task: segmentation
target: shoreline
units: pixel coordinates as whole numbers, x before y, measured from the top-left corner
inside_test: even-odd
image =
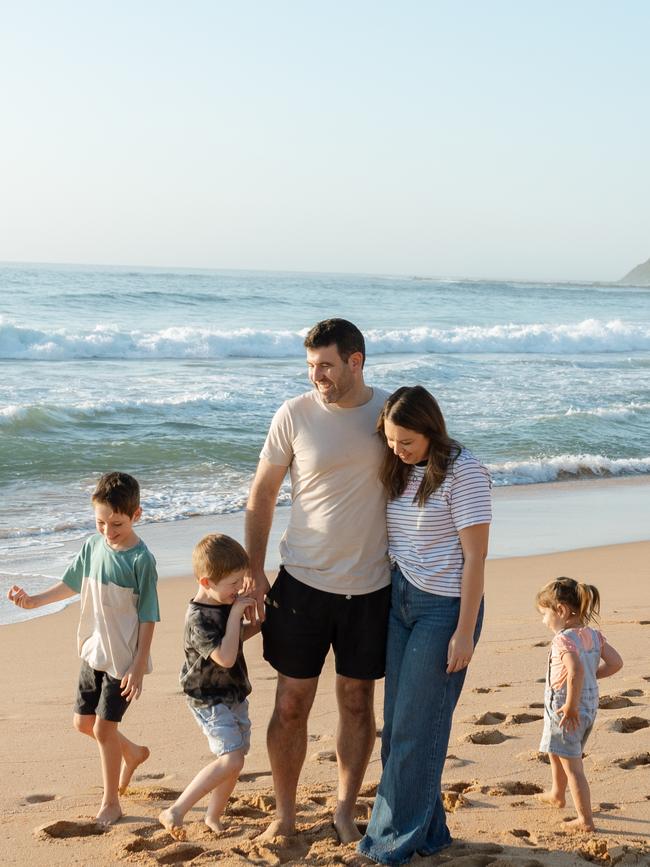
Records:
[[[514,557],[527,557],[650,540],[650,528],[646,517],[650,498],[650,478],[624,477],[625,478],[575,480],[493,488],[493,514],[488,561]],[[194,544],[208,532],[224,532],[243,542],[245,512],[200,516],[167,522],[143,523],[136,530],[153,552],[158,564],[160,580],[191,574],[191,554]],[[2,566],[6,585],[26,581],[35,593],[57,580],[87,534],[81,534],[78,538],[56,543],[56,547],[33,550],[23,549],[13,556],[4,556]],[[278,543],[289,518],[289,506],[278,506],[276,510],[267,551],[266,568],[271,572],[279,567]],[[49,611],[20,612],[4,599],[0,598],[0,627],[45,616],[71,603],[63,603]]]

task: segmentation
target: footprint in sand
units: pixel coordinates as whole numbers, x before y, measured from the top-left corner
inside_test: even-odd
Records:
[[[441,794],[442,801],[445,812],[450,813],[456,812],[459,809],[468,805],[466,800],[465,800],[460,792],[452,791],[443,791]]]
[[[267,842],[255,844],[254,842],[248,844],[244,843],[232,849],[232,854],[241,856],[249,863],[262,865],[277,864],[283,864],[288,862],[303,863],[304,859],[312,845],[311,841],[297,837],[277,837]]]
[[[331,750],[324,750],[314,753],[311,757],[311,761],[324,762],[336,762],[336,755],[335,751]]]
[[[450,754],[446,757],[445,761],[449,768],[461,768],[473,763],[472,761],[467,759],[463,759],[459,757],[454,754]]]
[[[525,829],[513,829],[509,832],[517,838],[530,838],[530,832]]]
[[[537,751],[532,751],[526,754],[520,754],[520,757],[524,757],[531,761],[536,761],[541,763],[550,764],[550,759],[548,753],[541,752]]]
[[[531,709],[542,709],[545,707],[544,706],[543,702],[534,702],[527,705]]]
[[[501,683],[496,685],[499,688],[507,688],[511,687],[511,684],[509,683]]]
[[[544,791],[541,786],[531,783],[525,783],[520,781],[496,783],[496,786],[489,789],[488,794],[492,796],[499,796],[518,795],[516,796],[539,794]]]
[[[539,678],[535,680],[535,683],[545,683],[545,678]]]
[[[495,691],[491,688],[485,687],[478,687],[473,689],[472,688],[472,692],[478,694],[484,694],[491,693]]]
[[[174,801],[180,796],[181,791],[161,786],[139,787],[133,787],[129,786],[122,794],[126,797],[133,798],[134,800],[149,801]]]
[[[548,640],[542,640],[537,642],[532,645],[534,647],[546,647],[550,645],[550,641]]]
[[[56,799],[57,795],[47,794],[34,794],[25,796],[22,800],[20,804],[38,804],[48,802]]]
[[[263,818],[268,816],[275,809],[276,803],[275,797],[268,795],[258,795],[256,796],[235,798],[232,803],[228,805],[228,814],[236,816],[241,816],[249,818]]]
[[[636,716],[616,719],[608,725],[612,731],[623,733],[632,733],[650,727],[650,720]]]
[[[645,681],[650,681],[650,676],[644,676],[641,678]]]
[[[624,691],[620,693],[621,696],[628,697],[637,697],[644,696],[644,691],[641,689],[634,688],[630,689]]]
[[[650,753],[648,752],[641,753],[625,758],[621,758],[614,760],[614,763],[623,769],[631,769],[642,766],[650,765]]]
[[[505,721],[506,725],[516,725],[525,724],[538,721],[544,718],[543,716],[538,714],[520,713],[515,714],[510,714]]]
[[[631,706],[634,704],[628,698],[621,695],[617,696],[604,695],[599,698],[599,709],[619,709]]]
[[[599,812],[608,812],[620,810],[621,808],[620,806],[614,803],[602,802],[598,805],[597,810]]]
[[[138,774],[133,777],[134,781],[139,781],[137,782],[156,780],[164,779],[168,775],[164,772],[158,772],[156,773],[150,773]]]
[[[509,738],[497,729],[494,729],[489,731],[482,731],[471,733],[460,740],[461,743],[469,743],[481,745],[492,745],[501,743]]]
[[[376,782],[374,783],[369,783],[362,786],[359,794],[363,797],[369,798],[373,798],[377,795],[378,783]]]
[[[157,863],[163,865],[167,865],[184,864],[192,861],[200,855],[202,855],[206,850],[199,846],[189,844],[177,843],[172,846],[168,852],[166,851],[154,856]]]
[[[105,825],[101,825],[95,822],[81,821],[60,820],[39,827],[34,830],[35,836],[47,839],[66,839],[78,837],[97,836],[105,833],[108,829]]]
[[[494,711],[495,712],[487,712],[481,715],[470,718],[468,722],[479,725],[495,725],[506,720],[506,714]]]
[[[263,771],[259,772],[253,772],[241,774],[238,779],[242,782],[246,782],[255,781],[260,778],[264,777],[268,777],[272,776],[271,771]]]

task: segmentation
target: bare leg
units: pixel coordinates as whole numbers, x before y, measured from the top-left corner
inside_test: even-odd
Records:
[[[244,763],[244,754],[240,749],[220,756],[210,764],[199,771],[172,806],[162,811],[158,817],[161,824],[173,834],[177,834],[182,826],[184,817],[188,810],[209,793],[216,789],[220,790],[220,796],[215,805],[210,801],[206,823],[215,830],[220,830],[219,820],[224,806],[234,787]],[[217,828],[207,821],[209,816]],[[222,807],[217,811],[220,801]],[[212,807],[217,807],[213,812]]]
[[[317,688],[318,678],[297,679],[278,674],[278,679],[274,711],[267,731],[267,745],[273,777],[276,800],[276,818],[260,836],[264,840],[280,835],[289,836],[295,833],[296,801],[297,784],[307,750],[307,722]]]
[[[552,776],[552,783],[551,790],[542,793],[536,796],[537,800],[555,807],[561,808],[565,806],[565,798],[568,779],[559,756],[549,752]]]
[[[358,841],[362,836],[355,823],[354,816],[356,801],[372,751],[376,736],[376,730],[373,701],[374,693],[374,681],[353,679],[337,675],[336,682],[336,691],[339,713],[339,722],[337,734],[338,786],[338,798],[334,816],[334,825],[342,844]]]
[[[584,771],[582,758],[570,758],[560,757],[562,765],[568,779],[568,783],[578,816],[573,822],[565,823],[570,827],[580,830],[591,831],[595,830],[593,820],[589,786]]]
[[[120,794],[124,793],[136,768],[149,758],[150,752],[147,747],[135,744],[118,731],[122,758],[118,789]],[[74,727],[80,732],[94,738],[95,715],[86,715],[74,714]]]
[[[206,813],[204,821],[207,826],[216,833],[220,833],[222,829],[221,818],[230,796],[234,788],[244,763],[243,754],[240,768],[233,768],[233,773],[225,779],[213,789],[209,799]]]
[[[108,721],[96,716],[94,728],[94,736],[99,748],[102,770],[104,792],[101,806],[96,818],[98,823],[109,825],[119,820],[123,814],[120,807],[118,790],[120,767],[122,759],[122,755],[117,722]]]

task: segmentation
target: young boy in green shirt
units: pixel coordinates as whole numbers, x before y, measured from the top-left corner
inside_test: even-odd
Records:
[[[141,516],[139,483],[127,473],[111,472],[101,477],[91,498],[94,509],[97,532],[87,540],[59,582],[44,592],[31,596],[14,584],[7,597],[19,607],[30,609],[60,601],[80,592],[81,598],[78,644],[81,666],[74,717],[75,729],[97,740],[101,761],[104,793],[97,819],[98,823],[109,825],[121,818],[119,795],[127,786],[136,767],[149,757],[149,748],[134,743],[119,732],[118,726],[130,702],[140,696],[144,674],[151,671],[150,649],[155,623],[160,619],[156,586],[157,576],[155,559],[132,526]]]

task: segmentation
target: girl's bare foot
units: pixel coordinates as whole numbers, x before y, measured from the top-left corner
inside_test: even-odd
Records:
[[[594,831],[595,827],[592,821],[584,820],[580,818],[575,818],[575,819],[564,822],[562,827],[570,830],[581,831]]]
[[[132,776],[136,768],[148,759],[150,755],[150,750],[145,746],[139,746],[134,750],[123,755],[120,771],[119,786],[119,793],[124,794],[130,782]]]
[[[556,794],[554,791],[546,791],[535,795],[535,799],[548,805],[558,808],[563,808],[565,805],[565,798]]]
[[[179,840],[185,840],[186,834],[182,826],[184,821],[174,811],[172,806],[160,812],[158,818],[161,825],[166,828],[174,839]]]
[[[212,830],[215,834],[219,834],[223,831],[223,827],[218,819],[212,818],[206,815],[204,821],[205,825]]]
[[[293,836],[295,833],[295,825],[287,823],[280,819],[276,819],[266,828],[267,829],[255,838],[257,840],[271,840],[276,837],[281,836]]]
[[[112,804],[102,804],[102,805],[96,817],[97,824],[106,825],[106,826],[111,825],[118,821],[122,816],[122,812],[119,803],[114,803]]]

